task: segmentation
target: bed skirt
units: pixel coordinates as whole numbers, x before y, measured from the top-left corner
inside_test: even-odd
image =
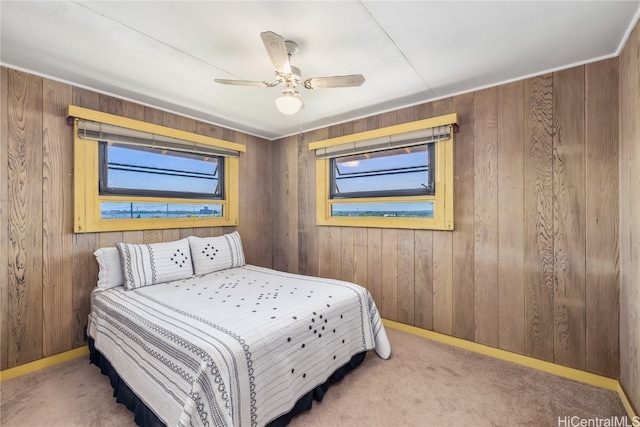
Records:
[[[93,338],[89,337],[88,341],[90,353],[90,362],[100,368],[101,373],[109,377],[117,402],[123,404],[134,413],[134,420],[137,425],[143,427],[165,427],[165,425],[136,395],[118,375],[110,363],[95,347]],[[319,385],[298,400],[291,411],[278,417],[266,425],[270,427],[279,427],[286,426],[295,415],[311,409],[313,400],[321,401],[329,387],[333,384],[340,381],[348,372],[354,369],[362,363],[366,356],[366,352],[362,352],[353,356],[350,361],[334,372],[325,383]]]

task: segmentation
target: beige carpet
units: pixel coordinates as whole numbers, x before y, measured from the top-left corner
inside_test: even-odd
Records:
[[[387,328],[392,347],[392,359],[384,361],[371,352],[362,365],[329,390],[322,402],[315,402],[311,411],[294,418],[290,427],[319,426],[559,426],[558,418],[580,420],[626,416],[624,408],[615,392],[585,385],[531,369],[441,344],[403,332]],[[14,379],[0,383],[0,423],[1,427],[52,426],[133,426],[133,416],[124,406],[116,403],[107,378],[84,357]],[[568,421],[559,425],[572,425]]]

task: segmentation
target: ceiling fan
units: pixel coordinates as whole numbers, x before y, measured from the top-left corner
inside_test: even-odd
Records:
[[[310,78],[302,80],[301,70],[290,63],[290,59],[299,49],[297,43],[287,40],[272,31],[261,32],[261,37],[268,54],[275,68],[276,79],[274,84],[263,81],[234,80],[222,79],[214,79],[217,83],[233,85],[272,87],[282,84],[284,88],[281,97],[276,99],[276,106],[283,114],[290,115],[297,113],[304,105],[296,86],[302,86],[307,89],[346,87],[354,87],[362,85],[366,79],[360,74]]]

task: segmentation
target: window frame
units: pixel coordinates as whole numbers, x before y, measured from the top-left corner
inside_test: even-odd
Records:
[[[68,116],[73,128],[74,152],[74,233],[157,229],[232,226],[238,226],[239,194],[239,157],[223,157],[224,186],[222,199],[206,198],[190,198],[151,196],[101,195],[99,189],[99,141],[80,138],[78,134],[78,120],[82,119],[121,127],[215,147],[240,153],[247,152],[244,145],[131,119],[70,105],[68,109]],[[131,219],[102,219],[100,207],[102,202],[171,203],[198,204],[209,204],[220,205],[224,211],[222,217],[153,218]]]
[[[332,200],[345,198],[356,199],[379,197],[412,196],[435,195],[435,174],[434,176],[435,162],[433,159],[435,156],[435,142],[427,143],[418,145],[416,147],[427,146],[429,163],[426,167],[428,171],[429,182],[434,188],[427,187],[423,190],[410,189],[396,190],[385,190],[359,191],[347,193],[336,193],[336,172],[337,166],[335,165],[336,159],[349,156],[338,156],[329,158],[330,169],[330,173],[329,177],[330,181],[330,197]],[[381,153],[406,148],[405,146],[388,150],[380,150]],[[347,178],[346,173],[343,179]]]
[[[451,125],[449,138],[435,142],[435,195],[370,197],[360,198],[331,198],[331,164],[330,157],[316,159],[316,223],[320,226],[338,226],[384,228],[454,230],[453,206],[454,182],[453,159],[454,135],[457,128],[458,118],[456,113],[402,124],[315,142],[309,144],[309,149],[314,150],[394,135],[400,136],[405,133],[446,125]],[[332,205],[354,203],[401,203],[404,202],[434,202],[434,218],[392,217],[364,217],[332,216]]]
[[[163,192],[159,190],[150,190],[113,187],[108,184],[109,180],[109,163],[108,150],[109,144],[105,141],[99,141],[99,195],[112,195],[144,197],[148,196],[151,197],[155,196],[181,199],[185,198],[192,199],[215,200],[224,200],[224,186],[225,182],[224,173],[224,156],[208,156],[217,158],[219,171],[219,179],[222,184],[222,188],[220,188],[220,195],[212,196],[205,193],[189,192],[169,191]],[[166,150],[169,151],[177,151],[175,150]]]

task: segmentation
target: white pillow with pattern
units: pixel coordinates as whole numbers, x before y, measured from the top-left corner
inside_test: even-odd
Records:
[[[120,254],[123,272],[125,289],[129,290],[151,285],[187,278],[193,276],[193,268],[189,244],[189,239],[184,239],[170,242],[151,244],[139,244],[117,243],[116,246]]]
[[[215,237],[201,238],[193,236],[188,237],[193,260],[195,274],[200,275],[230,268],[240,267],[246,264],[239,232],[235,231],[234,232],[220,236]]]

